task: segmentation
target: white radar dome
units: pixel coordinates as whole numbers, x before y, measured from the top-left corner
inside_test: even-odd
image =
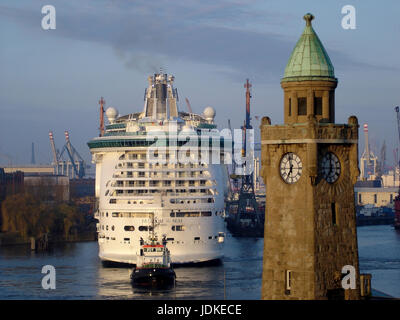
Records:
[[[115,121],[118,115],[118,111],[117,109],[113,107],[108,107],[106,111],[106,115],[110,123],[116,122]]]
[[[204,109],[203,114],[206,120],[209,121],[213,121],[215,117],[216,113],[215,109],[212,107],[209,106]]]

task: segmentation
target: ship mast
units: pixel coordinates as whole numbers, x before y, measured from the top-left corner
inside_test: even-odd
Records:
[[[99,135],[100,137],[104,135],[104,109],[105,101],[102,96],[98,103],[100,104],[100,125],[99,129],[100,133]]]

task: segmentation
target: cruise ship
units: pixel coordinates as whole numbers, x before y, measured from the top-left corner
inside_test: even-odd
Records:
[[[146,239],[153,230],[159,239],[166,239],[172,264],[179,264],[218,261],[223,257],[224,227],[224,201],[229,185],[226,165],[232,141],[229,136],[225,137],[219,132],[214,122],[216,111],[211,107],[206,107],[201,115],[190,112],[180,112],[178,108],[178,90],[173,86],[174,76],[160,72],[148,77],[148,86],[145,91],[143,111],[121,116],[115,108],[109,107],[105,113],[108,120],[103,133],[88,142],[93,162],[96,166],[96,177],[95,192],[97,201],[95,217],[98,221],[97,226],[100,259],[105,262],[136,264],[136,258],[139,254],[141,240]]]

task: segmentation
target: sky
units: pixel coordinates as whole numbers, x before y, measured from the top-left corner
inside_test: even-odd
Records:
[[[303,15],[310,12],[314,15],[313,26],[328,53],[335,68],[335,75],[339,81],[336,91],[336,123],[346,123],[349,116],[356,115],[361,126],[367,122],[369,126],[371,147],[378,154],[384,139],[387,146],[388,165],[393,165],[393,151],[399,144],[395,106],[400,104],[400,40],[400,1],[350,0],[343,1],[295,0],[151,0],[1,0],[0,6],[0,165],[29,164],[31,159],[31,143],[35,143],[36,163],[46,164],[52,161],[48,132],[53,131],[57,148],[61,149],[65,143],[64,130],[69,130],[71,142],[81,155],[90,163],[90,153],[86,143],[98,134],[99,120],[99,98],[104,96],[107,107],[116,107],[121,115],[142,111],[144,91],[147,85],[147,77],[160,69],[175,76],[175,85],[180,97],[180,110],[187,111],[184,98],[188,97],[194,112],[201,113],[207,105],[214,107],[219,128],[225,128],[230,118],[233,127],[239,128],[245,118],[245,90],[243,85],[248,77],[252,85],[251,113],[257,139],[259,135],[259,122],[255,117],[269,116],[274,124],[283,123],[283,93],[280,83],[288,59],[305,26]],[[53,5],[56,10],[56,30],[43,30],[41,26],[43,5]],[[356,29],[342,29],[342,8],[347,4],[356,8]],[[360,153],[364,148],[364,136],[360,128]]]

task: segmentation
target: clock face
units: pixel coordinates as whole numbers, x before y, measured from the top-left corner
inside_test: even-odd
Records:
[[[321,161],[320,167],[321,173],[324,179],[329,183],[333,183],[339,178],[341,171],[341,167],[340,162],[338,158],[334,153],[328,152],[323,157]]]
[[[293,153],[286,153],[282,158],[280,164],[280,173],[282,178],[286,183],[291,184],[295,183],[299,180],[302,173],[302,164],[301,160],[299,156]]]

